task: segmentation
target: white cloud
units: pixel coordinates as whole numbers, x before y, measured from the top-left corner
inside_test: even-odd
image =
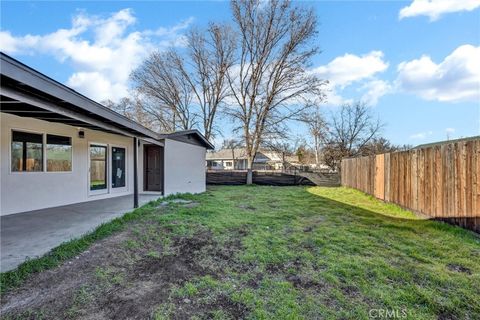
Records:
[[[471,45],[462,45],[455,50],[441,62],[437,64],[431,60],[429,56],[424,55],[419,59],[403,62],[398,65],[398,76],[396,80],[396,86],[401,90],[416,94],[427,100],[434,100],[448,102],[471,101],[475,102],[480,100],[480,47],[476,47]]]
[[[328,65],[318,67],[312,70],[316,74],[321,77],[328,80],[336,86],[344,87],[361,80],[371,78],[377,73],[385,71],[388,67],[388,63],[383,60],[383,52],[379,51],[371,51],[370,53],[359,56],[352,54],[346,54],[336,58],[327,64]]]
[[[471,11],[479,7],[480,7],[480,0],[414,0],[410,5],[401,9],[399,13],[399,17],[400,19],[422,15],[430,17],[430,21],[434,21],[440,18],[444,14],[463,11]]]
[[[0,43],[3,51],[10,54],[43,54],[52,55],[61,62],[70,62],[75,70],[67,81],[68,85],[91,98],[98,101],[110,99],[115,101],[127,95],[128,91],[128,79],[131,72],[154,49],[161,49],[171,46],[183,46],[185,42],[182,32],[192,23],[192,17],[169,28],[161,27],[156,30],[145,30],[139,31],[131,30],[137,21],[132,9],[124,9],[105,17],[101,17],[80,12],[72,20],[72,26],[68,29],[59,29],[49,34],[37,35],[28,34],[23,36],[14,36],[8,31],[0,31]]]
[[[388,93],[392,92],[392,86],[388,82],[381,80],[371,80],[361,87],[361,89],[365,89],[368,91],[362,96],[361,100],[371,105],[376,105],[381,97]]]
[[[422,132],[410,135],[410,138],[413,139],[418,140],[422,140],[426,138],[429,136],[433,135],[433,131],[428,131],[426,132]]]
[[[444,130],[448,133],[454,133],[455,132],[455,128],[447,128]]]
[[[390,85],[386,82],[375,78],[376,75],[385,71],[389,66],[388,62],[384,61],[384,54],[380,51],[372,51],[363,55],[356,55],[347,53],[342,56],[337,57],[327,64],[313,69],[312,72],[320,77],[329,81],[329,85],[327,89],[327,100],[328,104],[337,105],[350,102],[353,99],[346,99],[338,93],[349,86],[356,84],[360,85],[359,91],[363,91],[368,90],[363,95],[361,99],[370,104],[375,105],[380,97],[390,91]]]

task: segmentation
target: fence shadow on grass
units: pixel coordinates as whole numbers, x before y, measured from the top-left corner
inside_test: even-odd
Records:
[[[459,221],[453,221],[457,218],[435,218],[420,214],[415,213],[409,210],[402,208],[395,204],[383,202],[371,196],[357,190],[343,188],[332,191],[333,194],[338,190],[342,190],[347,193],[343,199],[335,193],[335,199],[324,194],[315,193],[316,187],[312,188],[306,188],[306,192],[309,196],[314,197],[317,201],[321,201],[329,207],[335,208],[336,211],[365,218],[367,224],[370,220],[374,225],[372,226],[381,228],[383,224],[387,224],[390,228],[392,223],[398,223],[400,227],[408,225],[418,231],[430,228],[437,230],[439,229],[457,234],[472,235],[476,238],[480,237],[478,231],[471,232],[472,228],[468,228],[469,230],[462,229],[462,226],[459,226]],[[367,207],[361,203],[355,203],[354,199],[348,199],[349,192],[360,193],[372,200],[371,207]],[[474,220],[479,218],[470,218]]]

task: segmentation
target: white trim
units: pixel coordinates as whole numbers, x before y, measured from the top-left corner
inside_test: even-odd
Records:
[[[88,142],[88,164],[87,168],[88,182],[87,186],[88,190],[88,196],[94,196],[98,195],[109,194],[110,192],[110,181],[108,173],[109,171],[109,157],[110,155],[109,148],[108,144],[89,141]],[[106,157],[105,161],[106,169],[105,167],[106,175],[106,189],[91,190],[91,160],[90,158],[91,154],[90,150],[92,145],[104,147],[106,148]]]
[[[21,174],[26,173],[30,174],[34,173],[59,174],[68,174],[73,172],[74,163],[73,150],[73,137],[69,135],[65,135],[64,133],[60,133],[41,131],[36,131],[34,130],[15,127],[10,127],[9,130],[8,142],[9,144],[9,152],[8,156],[9,164],[9,174]],[[42,171],[12,171],[12,147],[13,137],[12,133],[13,131],[29,133],[42,135]],[[54,135],[66,137],[70,138],[71,146],[71,170],[67,171],[48,171],[47,166],[47,135]]]

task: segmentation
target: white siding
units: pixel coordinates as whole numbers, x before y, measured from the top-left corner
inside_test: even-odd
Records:
[[[165,166],[164,170],[165,174],[165,194],[186,193],[184,192],[195,193],[205,192],[206,188],[206,172],[205,168],[206,148],[199,146],[167,139],[165,141]]]
[[[0,215],[5,215],[20,212],[39,209],[104,198],[129,194],[133,193],[133,138],[91,130],[85,130],[85,139],[78,138],[78,128],[39,120],[0,113],[1,122],[0,165],[1,190]],[[47,133],[72,137],[72,172],[10,172],[10,156],[11,132],[16,129],[46,134]],[[118,189],[110,188],[109,193],[98,195],[89,195],[88,168],[89,143],[96,143],[113,145],[127,148],[126,179],[126,188]],[[110,159],[110,150],[108,156]]]

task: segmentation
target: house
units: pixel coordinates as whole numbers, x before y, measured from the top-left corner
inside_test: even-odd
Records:
[[[206,159],[206,165],[208,170],[247,170],[247,163],[246,148],[234,148],[232,149],[224,149],[214,152],[207,152]],[[252,170],[281,170],[285,166],[290,166],[298,164],[298,156],[282,155],[281,152],[263,149],[256,153]]]
[[[138,206],[138,193],[165,195],[185,192],[196,193],[205,191],[206,185],[204,169],[206,150],[214,147],[197,130],[160,134],[152,131],[90,99],[1,52],[0,62],[1,78],[1,102],[0,181],[1,195],[0,216],[22,212],[126,195],[133,195],[134,207]]]

